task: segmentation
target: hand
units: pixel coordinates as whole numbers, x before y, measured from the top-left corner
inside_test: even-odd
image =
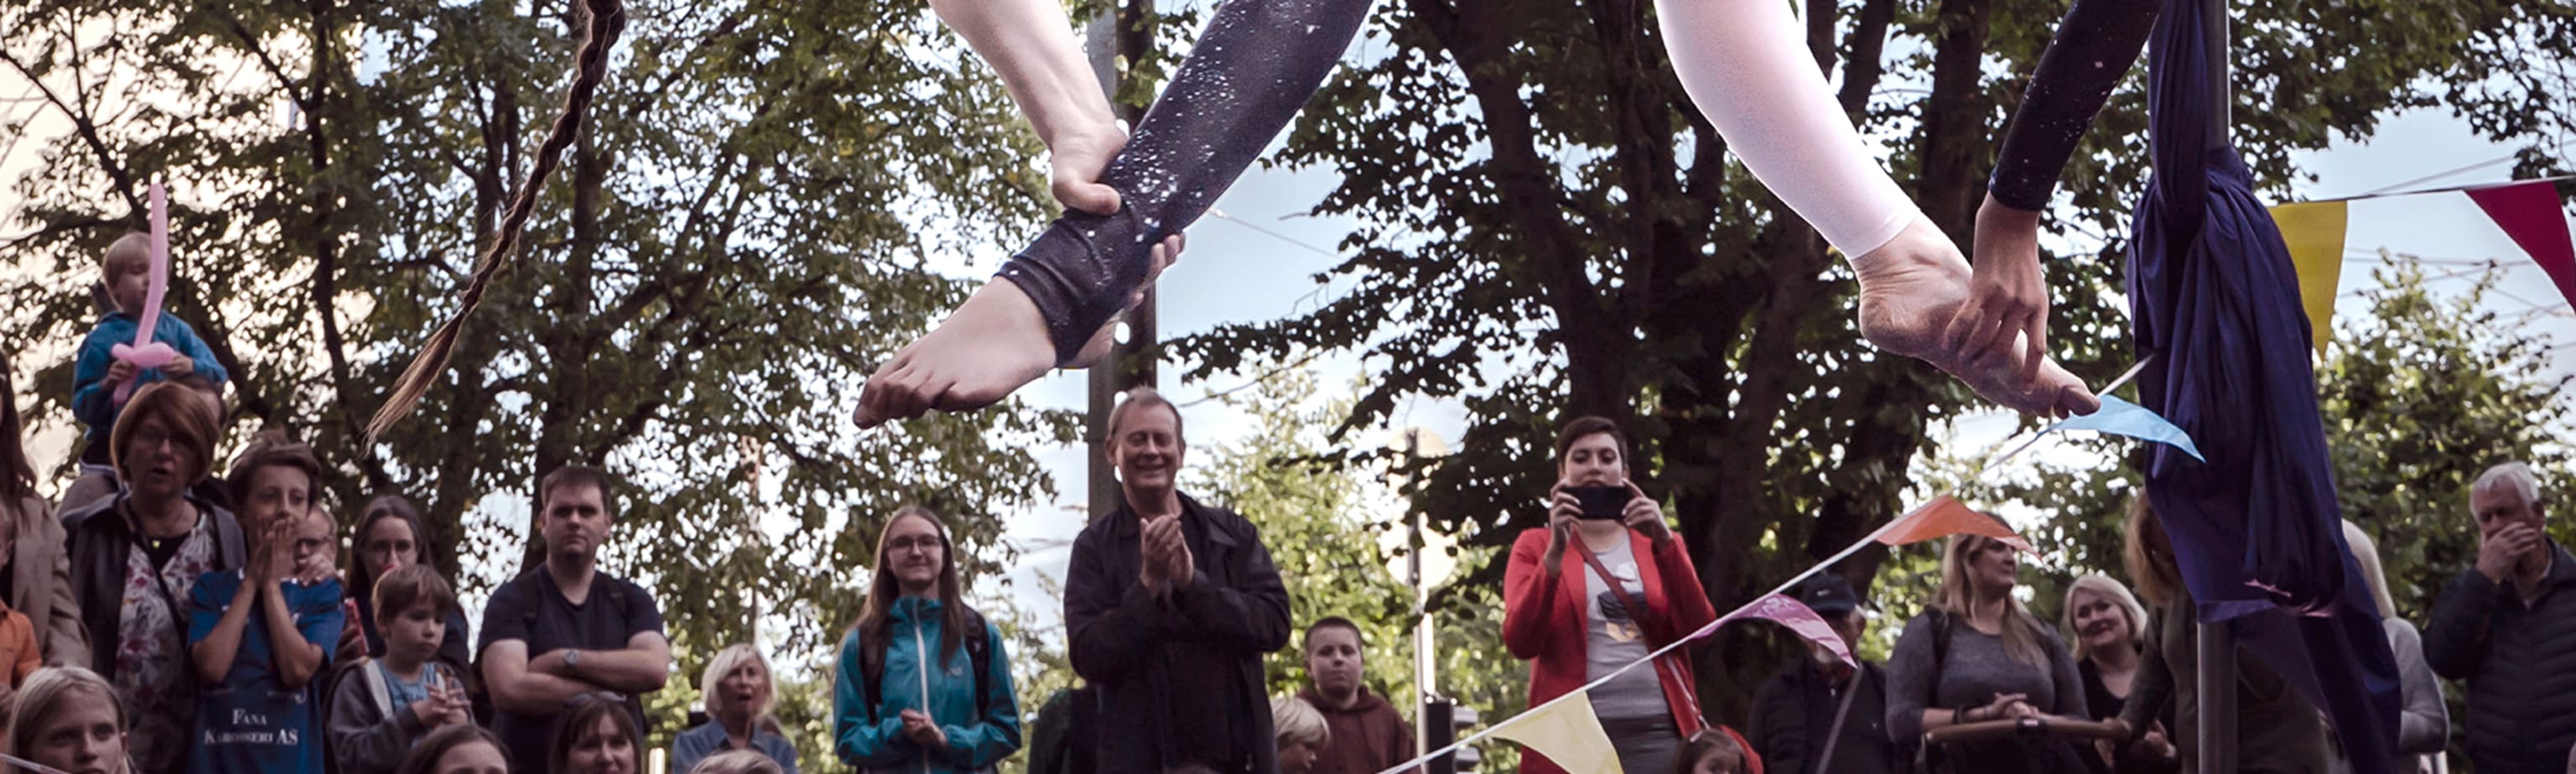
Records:
[[[2481,540],[2475,567],[2477,571],[2495,583],[2501,583],[2520,566],[2523,558],[2542,544],[2540,532],[2526,524],[2515,523],[2498,530]]]
[[[1121,194],[1112,187],[1098,181],[1109,162],[1122,148],[1128,137],[1123,130],[1113,124],[1073,133],[1050,144],[1051,192],[1066,208],[1104,216],[1116,213],[1122,206]]]
[[[362,622],[355,613],[345,615],[343,628],[333,659],[334,663],[345,664],[365,656],[366,646]]]
[[[293,576],[299,582],[308,586],[317,585],[338,572],[334,558],[330,552],[324,551],[296,561]]]
[[[1996,695],[1990,703],[1981,707],[1972,708],[1962,714],[1961,722],[1976,722],[2028,716],[2016,713],[2015,706],[2027,712],[2026,694],[2018,693],[2005,693]]]
[[[1573,495],[1565,491],[1565,485],[1560,483],[1551,489],[1549,520],[1550,538],[1542,559],[1543,570],[1552,577],[1560,573],[1562,555],[1575,523],[1580,518],[1581,508],[1579,500]]]
[[[1115,335],[1120,319],[1130,316],[1162,273],[1177,261],[1186,243],[1185,234],[1175,233],[1150,249],[1151,261],[1144,281],[1130,297],[1120,316],[1101,326],[1085,344],[1069,365],[1086,368],[1095,366],[1108,356],[1116,341]]]
[[[158,368],[165,378],[173,378],[187,375],[193,372],[193,361],[185,357],[181,357],[172,360]]]
[[[1949,322],[1944,338],[1952,349],[1974,360],[1993,361],[2014,356],[2012,349],[2018,338],[2023,344],[2020,379],[2026,383],[2035,381],[2045,353],[2049,299],[2037,255],[2036,241],[2039,213],[2005,206],[1989,196],[1977,212],[1972,248],[1974,257],[1969,297]]]
[[[945,739],[944,732],[929,716],[913,710],[903,710],[900,715],[902,726],[902,733],[916,744],[928,748],[945,748]]]
[[[1175,540],[1176,547],[1170,557],[1171,563],[1165,574],[1173,590],[1181,590],[1189,588],[1193,583],[1197,573],[1194,562],[1194,554],[1186,543],[1186,533],[1178,529],[1177,525],[1173,532],[1178,536]]]
[[[123,360],[112,360],[107,369],[104,381],[109,384],[121,383],[129,380],[135,375],[137,370],[133,363]]]
[[[1625,485],[1632,495],[1623,512],[1622,519],[1623,525],[1644,535],[1654,543],[1659,545],[1670,539],[1672,535],[1657,502],[1643,493],[1632,481]]]
[[[2142,734],[2132,747],[2134,753],[2140,756],[2160,760],[2169,759],[2175,756],[2176,750],[2167,738],[2159,722]]]
[[[1170,553],[1170,535],[1177,532],[1177,521],[1174,517],[1145,520],[1140,530],[1140,582],[1159,597],[1166,590],[1172,565]]]

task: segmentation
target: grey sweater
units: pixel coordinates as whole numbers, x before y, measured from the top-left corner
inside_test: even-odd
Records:
[[[330,758],[338,774],[391,774],[416,742],[431,730],[407,705],[381,706],[366,675],[378,667],[373,659],[360,659],[334,673],[325,732]],[[458,680],[452,668],[433,660],[426,667],[441,670],[443,680]]]
[[[2046,666],[2022,663],[2011,656],[1999,636],[1982,633],[1957,616],[1951,616],[1946,656],[1936,673],[1934,640],[1936,636],[1931,614],[1918,616],[1908,623],[1887,664],[1888,681],[1886,727],[1891,738],[1903,748],[1917,742],[1923,732],[1923,711],[1930,708],[1962,709],[1987,705],[1997,694],[2024,693],[2029,704],[2047,715],[2086,718],[2085,698],[2075,662],[2052,627],[2033,621],[2040,631]]]

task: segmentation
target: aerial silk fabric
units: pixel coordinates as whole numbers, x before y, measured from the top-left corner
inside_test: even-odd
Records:
[[[1047,322],[1059,365],[1070,365],[1095,332],[1121,311],[1145,280],[1153,246],[1197,221],[1250,165],[1314,94],[1356,35],[1374,0],[1223,0],[1181,68],[1099,179],[1121,192],[1122,209],[1104,216],[1069,209],[997,274],[1018,286]]]
[[[2209,80],[2216,61],[2202,32],[2208,12],[2200,0],[2168,2],[2151,38],[2150,124],[2153,176],[2135,211],[2128,277],[2136,344],[2149,363],[2139,378],[2142,403],[2196,439],[2206,463],[2165,444],[2150,447],[2146,488],[2174,543],[2184,580],[2206,625],[2231,625],[2241,644],[2287,677],[2326,712],[2358,773],[2389,773],[2399,717],[2399,676],[2374,604],[2342,538],[2333,474],[2315,391],[2310,326],[2291,256],[2269,213],[2250,193],[2250,172],[2211,118],[2222,107]]]

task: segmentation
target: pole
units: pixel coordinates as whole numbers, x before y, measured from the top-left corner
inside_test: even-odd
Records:
[[[2197,625],[2199,725],[2198,773],[2203,774],[2234,774],[2237,768],[2237,652],[2230,622],[2217,622]],[[2226,0],[2204,0],[2204,52],[2208,58],[2211,124],[2206,141],[2222,149],[2228,145],[2231,106],[2230,51]]]
[[[1425,527],[1423,513],[1412,513],[1408,519],[1410,534],[1408,545],[1408,583],[1413,588],[1415,618],[1414,643],[1416,678],[1412,697],[1415,708],[1427,707],[1428,698],[1434,694],[1435,668],[1433,626],[1427,614],[1427,598],[1423,582],[1422,553],[1426,547],[1424,536]],[[1404,464],[1411,465],[1418,462],[1420,428],[1408,428],[1405,434]],[[1417,750],[1437,749],[1431,744],[1432,736],[1428,722],[1416,723]],[[1425,716],[1418,715],[1417,720],[1428,720]]]
[[[1156,381],[1156,366],[1145,354],[1156,341],[1155,294],[1150,288],[1141,302],[1125,316],[1126,337],[1089,371],[1085,442],[1088,448],[1088,516],[1094,519],[1119,509],[1123,496],[1106,450],[1108,416],[1122,393],[1135,386],[1152,386]],[[1154,12],[1152,0],[1129,0],[1094,17],[1085,27],[1086,45],[1093,71],[1119,118],[1131,125],[1142,117],[1141,108],[1117,101],[1123,77],[1117,70],[1118,60],[1136,61],[1151,42],[1150,32]]]
[[[2198,668],[2196,677],[2199,708],[2198,727],[2199,746],[2197,771],[2207,774],[2233,774],[2236,769],[2237,728],[2236,651],[2230,622],[2216,622],[2197,625]]]

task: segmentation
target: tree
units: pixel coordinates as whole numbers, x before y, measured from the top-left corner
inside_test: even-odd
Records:
[[[402,492],[425,506],[428,554],[472,592],[529,565],[541,548],[523,523],[536,478],[567,463],[599,463],[620,479],[618,533],[604,566],[645,580],[670,616],[683,676],[765,614],[791,621],[771,653],[822,653],[851,616],[860,576],[812,570],[864,566],[883,515],[911,500],[948,515],[977,569],[1007,558],[998,516],[1048,497],[1052,484],[1025,448],[1072,440],[1071,417],[1020,407],[932,418],[862,437],[846,421],[860,375],[973,285],[935,272],[942,255],[1026,237],[1050,208],[1035,145],[995,82],[917,2],[768,4],[640,1],[588,124],[530,223],[525,257],[470,326],[451,369],[408,422],[370,446],[356,432],[434,318],[452,309],[462,273],[513,190],[570,71],[575,3],[323,2],[264,5],[45,0],[0,9],[0,60],[74,130],[45,148],[48,164],[13,184],[26,203],[11,230],[0,337],[18,350],[70,342],[87,329],[97,254],[124,229],[140,228],[144,183],[173,183],[173,311],[198,326],[233,375],[237,424],[282,427],[312,442],[331,470],[327,487],[342,516],[375,492]],[[66,424],[69,363],[39,369],[38,422]]]
[[[1326,447],[1323,429],[1349,411],[1349,397],[1324,397],[1311,370],[1287,369],[1260,380],[1247,397],[1222,395],[1213,398],[1250,415],[1255,428],[1242,439],[1203,450],[1192,487],[1255,520],[1290,593],[1293,620],[1299,629],[1330,615],[1349,619],[1363,632],[1366,686],[1395,704],[1410,722],[1419,722],[1419,708],[1410,706],[1416,682],[1415,590],[1390,569],[1409,551],[1431,550],[1416,536],[1390,547],[1388,537],[1413,519],[1406,502],[1361,471],[1336,466],[1321,454]],[[1517,713],[1526,704],[1527,668],[1501,645],[1499,595],[1490,595],[1487,605],[1452,605],[1434,615],[1436,693],[1495,718]],[[1267,678],[1273,694],[1291,694],[1312,684],[1303,664],[1303,634],[1266,661]],[[1473,566],[1500,558],[1496,550],[1475,548],[1453,554],[1461,566],[1451,580],[1474,577]],[[1517,756],[1511,745],[1492,745],[1489,754]],[[1484,768],[1505,771],[1514,758],[1506,757]]]
[[[1607,415],[1630,428],[1650,491],[1668,500],[1714,602],[1728,610],[1902,511],[1917,455],[1938,451],[1928,426],[1965,408],[1968,396],[1942,374],[1862,345],[1853,327],[1851,277],[1816,236],[1742,172],[1671,74],[1653,18],[1639,0],[1556,2],[1409,0],[1381,5],[1361,62],[1335,78],[1303,115],[1275,164],[1333,169],[1344,179],[1315,209],[1360,223],[1335,274],[1353,278],[1352,291],[1305,316],[1222,328],[1173,343],[1170,351],[1196,362],[1188,377],[1245,370],[1317,350],[1356,348],[1381,372],[1336,427],[1334,456],[1351,464],[1385,457],[1350,440],[1411,396],[1459,400],[1471,413],[1459,454],[1431,469],[1415,506],[1480,546],[1506,545],[1518,529],[1540,523],[1550,429],[1575,414]],[[2565,52],[2576,12],[2501,2],[2320,17],[2299,8],[2254,4],[2241,9],[2236,138],[2272,194],[2298,175],[2289,152],[2368,133],[2379,116],[2402,107],[2447,103],[2488,135],[2553,148],[2576,136],[2565,116],[2525,104],[2565,105],[2576,92],[2544,77],[2517,77],[2518,91],[2456,86],[2517,69],[2497,50]],[[1805,2],[1809,46],[1867,135],[1885,138],[1891,167],[1936,224],[1964,242],[1996,135],[2065,6],[2037,0]],[[2069,167],[2054,218],[2082,258],[2052,263],[2054,354],[2096,384],[2126,365],[2116,263],[2119,232],[2145,171],[2141,82],[2132,78]],[[1731,629],[1699,652],[1705,706],[1717,720],[1739,720],[1758,680],[1792,648]],[[1873,549],[1840,571],[1866,581],[1886,554]],[[2533,153],[2525,167],[2553,167],[2565,156]]]

